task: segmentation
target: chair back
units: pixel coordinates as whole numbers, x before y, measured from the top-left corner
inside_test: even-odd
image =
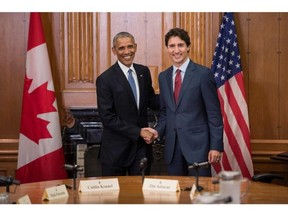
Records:
[[[94,177],[101,176],[101,164],[99,159],[99,155],[100,145],[92,145],[86,148],[84,155],[84,177]]]

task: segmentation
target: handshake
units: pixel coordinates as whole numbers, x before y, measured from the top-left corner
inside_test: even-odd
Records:
[[[158,138],[159,136],[158,132],[155,129],[148,127],[144,128],[141,128],[140,136],[144,139],[147,144],[151,144],[154,140]]]

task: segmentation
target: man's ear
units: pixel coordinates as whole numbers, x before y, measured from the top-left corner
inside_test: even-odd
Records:
[[[111,49],[114,55],[116,54],[116,49],[115,51],[114,45]]]

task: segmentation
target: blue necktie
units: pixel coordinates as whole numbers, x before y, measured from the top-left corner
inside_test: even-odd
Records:
[[[130,85],[134,95],[136,103],[137,103],[137,94],[135,81],[132,75],[132,71],[130,68],[128,71],[128,81]]]

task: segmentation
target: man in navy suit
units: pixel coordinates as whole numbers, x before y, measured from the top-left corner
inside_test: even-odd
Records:
[[[102,142],[100,148],[100,158],[102,166],[102,176],[109,176],[134,175],[140,175],[143,168],[139,166],[142,158],[148,158],[148,164],[151,164],[152,156],[152,150],[151,141],[158,135],[156,131],[148,127],[147,108],[155,109],[159,109],[159,97],[155,93],[152,84],[150,72],[148,67],[133,62],[137,48],[134,37],[129,32],[119,32],[113,39],[113,46],[112,48],[113,54],[117,56],[118,61],[98,77],[96,81],[97,101],[99,113],[104,128],[102,138]],[[133,87],[130,86],[129,82],[132,78]],[[146,170],[149,175],[149,165]]]
[[[173,63],[173,65],[159,74],[160,100],[160,117],[156,129],[161,137],[165,135],[165,146],[164,155],[169,175],[177,175],[182,176],[191,175],[195,175],[194,169],[187,169],[192,164],[201,162],[218,163],[223,149],[223,124],[219,101],[217,94],[217,89],[211,69],[195,63],[188,57],[190,46],[190,38],[185,30],[178,28],[173,28],[165,36],[165,44],[169,55]],[[211,176],[211,167],[198,169],[200,176]],[[178,96],[173,94],[178,91]],[[177,74],[179,68],[179,76]]]

